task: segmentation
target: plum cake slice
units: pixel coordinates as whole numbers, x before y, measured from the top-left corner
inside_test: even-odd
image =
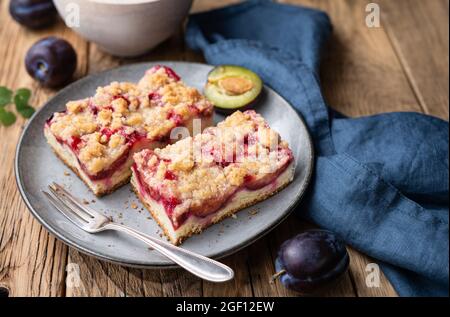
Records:
[[[111,192],[121,185],[129,181],[134,153],[143,149],[152,149],[165,146],[180,134],[173,137],[171,133],[175,127],[186,128],[187,134],[195,132],[193,127],[196,119],[200,119],[196,126],[199,134],[202,128],[212,125],[213,106],[201,95],[197,89],[186,86],[172,69],[164,66],[155,66],[148,70],[138,84],[127,82],[114,82],[104,87],[99,87],[93,97],[67,102],[65,111],[54,113],[46,122],[44,132],[48,142],[54,151],[88,186],[96,195],[100,196]]]
[[[277,132],[271,129],[263,118],[253,110],[244,112],[236,111],[215,127],[209,127],[200,134],[184,139],[160,149],[146,149],[134,154],[131,183],[136,193],[173,244],[179,244],[191,235],[195,234],[244,208],[263,200],[281,190],[293,180],[294,170],[294,160],[292,152],[286,142],[282,140]]]

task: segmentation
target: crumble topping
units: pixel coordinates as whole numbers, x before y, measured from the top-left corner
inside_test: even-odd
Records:
[[[138,138],[145,138],[151,141],[158,141],[166,139],[173,128],[187,124],[193,118],[212,115],[213,107],[200,93],[197,89],[186,86],[174,71],[167,67],[161,66],[155,66],[148,70],[142,79],[137,84],[129,82],[113,82],[103,87],[98,87],[94,96],[80,100],[67,102],[65,112],[55,113],[47,123],[50,130],[57,140],[70,146],[89,174],[94,175],[107,168],[131,147]]]
[[[251,110],[243,113],[238,110],[216,126],[208,128],[201,134],[181,140],[162,149],[144,150],[134,155],[137,169],[145,185],[160,196],[169,199],[176,198],[177,204],[170,216],[174,221],[182,214],[205,205],[215,206],[212,202],[221,202],[239,189],[248,186],[253,187],[264,186],[271,182],[294,159],[287,143],[281,140],[279,134],[270,128],[262,116]]]
[[[138,86],[142,89],[147,89],[150,91],[155,91],[162,87],[171,83],[179,81],[179,77],[171,72],[167,72],[167,68],[160,66],[156,66],[148,70],[147,70],[143,78],[139,81]]]

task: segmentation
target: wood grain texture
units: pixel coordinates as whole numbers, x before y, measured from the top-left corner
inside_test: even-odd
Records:
[[[334,26],[334,30],[324,55],[321,67],[321,76],[324,94],[327,101],[332,107],[345,114],[352,116],[368,115],[388,111],[422,111],[408,83],[406,76],[382,24],[380,28],[368,28],[365,23],[366,12],[365,7],[371,1],[365,0],[339,1],[315,0],[303,1],[303,3],[322,9],[328,13]]]
[[[448,120],[449,116],[449,39],[448,19],[449,15],[449,0],[431,0],[427,1],[415,0],[399,0],[394,3],[393,1],[381,1],[381,13],[385,16],[383,22],[393,47],[403,68],[409,83],[422,109],[426,113]],[[420,28],[420,32],[416,32],[416,28]]]
[[[63,296],[65,291],[64,281],[67,256],[67,247],[50,235],[32,216],[27,210],[16,188],[13,167],[15,148],[25,120],[18,117],[16,124],[8,128],[0,127],[0,135],[3,140],[0,144],[0,163],[2,167],[0,172],[0,284],[9,289],[11,296]],[[46,101],[55,91],[40,88],[26,73],[23,61],[27,50],[36,40],[48,35],[57,35],[65,38],[72,43],[78,54],[80,61],[75,78],[82,77],[85,73],[87,62],[86,53],[87,43],[65,27],[61,22],[51,28],[38,32],[33,32],[23,29],[8,16],[8,1],[0,1],[0,37],[2,45],[0,47],[0,85],[5,85],[13,89],[28,87],[34,91],[30,104],[39,105]]]
[[[16,188],[13,169],[14,151],[24,121],[19,119],[15,125],[8,128],[0,127],[0,134],[5,141],[0,144],[0,215],[0,285],[10,289],[10,296],[256,296],[300,296],[283,287],[278,281],[270,284],[269,279],[275,272],[274,259],[281,243],[296,234],[313,226],[292,216],[272,232],[249,247],[223,260],[236,270],[236,279],[222,285],[205,282],[180,269],[166,270],[144,270],[128,268],[94,259],[66,246],[48,234],[26,209]],[[322,63],[321,73],[324,95],[331,106],[348,115],[357,116],[389,111],[422,111],[448,120],[448,0],[381,0],[381,28],[368,28],[365,24],[365,8],[367,0],[288,0],[279,2],[307,5],[328,11],[334,26],[334,31]],[[41,105],[57,91],[40,88],[25,72],[23,61],[26,51],[35,41],[50,33],[68,39],[76,49],[79,60],[76,78],[128,63],[158,60],[173,60],[204,61],[202,56],[186,48],[183,39],[183,28],[151,52],[138,58],[122,59],[112,57],[98,49],[96,45],[85,41],[64,26],[61,22],[49,29],[37,32],[31,32],[19,26],[9,17],[6,0],[0,0],[0,84],[13,88],[30,87],[33,91],[32,105]],[[396,296],[395,291],[382,274],[379,288],[366,287],[366,264],[376,262],[348,246],[351,257],[350,268],[339,283],[318,294],[322,296]],[[219,7],[240,1],[234,0],[195,0],[192,11],[197,12]],[[79,279],[72,277],[79,272]]]

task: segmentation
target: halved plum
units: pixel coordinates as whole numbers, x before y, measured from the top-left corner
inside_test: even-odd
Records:
[[[206,97],[213,103],[217,110],[227,113],[233,112],[236,110],[244,110],[248,107],[254,104],[258,97],[261,93],[263,84],[261,79],[257,74],[246,68],[232,65],[222,65],[214,68],[208,75],[207,81],[204,92]]]

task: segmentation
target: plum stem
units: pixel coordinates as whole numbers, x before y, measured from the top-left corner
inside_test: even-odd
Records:
[[[273,284],[275,280],[279,278],[281,276],[286,273],[286,270],[284,269],[280,270],[282,271],[277,272],[274,274],[272,276],[270,280],[270,283]]]

